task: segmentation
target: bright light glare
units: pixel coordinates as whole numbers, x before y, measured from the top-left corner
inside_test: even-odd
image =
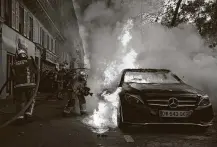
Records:
[[[116,128],[117,126],[117,109],[119,105],[119,93],[121,92],[121,88],[117,88],[116,91],[111,94],[106,94],[104,91],[101,95],[102,99],[98,104],[98,109],[94,111],[92,115],[84,119],[83,122],[89,126],[95,130],[93,131],[98,133],[102,133],[106,132],[109,128]],[[105,79],[103,83],[104,87],[108,87],[115,81],[122,71],[123,69],[130,68],[136,68],[135,63],[137,55],[137,53],[132,48],[128,47],[129,44],[132,37],[129,30],[133,28],[133,22],[130,18],[124,26],[122,32],[118,38],[121,44],[119,49],[123,53],[120,57],[120,58],[115,60],[105,69],[104,74]],[[101,91],[98,92],[101,93]]]

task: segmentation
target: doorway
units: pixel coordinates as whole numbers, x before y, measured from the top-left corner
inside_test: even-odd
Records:
[[[15,55],[10,53],[7,53],[7,68],[6,66],[7,70],[7,80],[10,78],[11,74],[11,65],[13,65],[15,60]],[[7,84],[6,93],[7,91],[7,96],[8,96],[12,95],[13,91],[13,81],[11,81]]]

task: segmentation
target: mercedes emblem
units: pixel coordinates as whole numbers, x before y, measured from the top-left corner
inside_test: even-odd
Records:
[[[172,97],[173,98],[170,98],[168,102],[170,104],[168,104],[170,108],[177,108],[178,106],[178,100],[176,98]]]

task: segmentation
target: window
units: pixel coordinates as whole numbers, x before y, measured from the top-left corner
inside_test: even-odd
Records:
[[[11,26],[12,22],[11,23],[12,19],[12,0],[6,0],[4,4],[5,6],[4,5],[5,10],[4,8],[4,14],[5,16],[4,15],[5,20],[5,24],[9,26]]]
[[[32,42],[33,40],[33,19],[30,15],[29,17],[29,38]]]
[[[0,14],[1,18],[3,15],[3,11],[4,7],[3,6],[3,0],[0,0]]]
[[[39,35],[40,33],[39,38],[39,44],[42,45],[42,28],[40,26],[39,33],[40,31]]]
[[[50,50],[50,39],[48,34],[47,37],[47,49]]]
[[[26,33],[27,36],[26,36],[29,40],[30,36],[30,15],[28,11],[26,14],[26,31],[27,35]]]
[[[54,52],[57,53],[58,48],[59,50],[59,45],[57,41],[54,41]]]
[[[54,51],[53,48],[53,39],[51,37],[51,51],[53,52]]]
[[[24,34],[24,8],[21,6],[19,6],[19,31],[23,36]]]
[[[28,20],[27,17],[28,19],[28,14],[26,10],[24,10],[24,36],[27,37],[28,27]]]
[[[20,2],[16,1],[15,6],[15,28],[18,32],[19,30],[19,3]]]
[[[12,28],[14,28],[15,30],[16,26],[16,1],[14,0],[12,0]]]
[[[55,44],[56,46],[55,40],[53,40],[53,52],[56,53],[56,49]]]
[[[37,20],[38,28],[38,37],[37,35],[38,39],[37,43],[41,44],[41,28],[38,21]]]
[[[12,64],[13,64],[15,60],[15,56],[13,54],[9,54],[8,52],[7,57],[7,78],[8,80],[11,75],[11,68],[10,68]],[[13,91],[12,92],[13,88],[13,82],[11,82],[13,81],[9,82],[6,89],[7,93],[9,93],[9,95],[11,95]]]
[[[39,43],[39,38],[38,40],[39,33],[38,29],[39,31],[39,25],[38,21],[34,18],[33,19],[33,42],[38,43]]]
[[[42,38],[42,46],[45,47],[45,33],[43,29],[42,30],[41,34],[42,36],[41,40]]]

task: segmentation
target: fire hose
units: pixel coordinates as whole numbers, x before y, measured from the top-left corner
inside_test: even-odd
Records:
[[[16,120],[17,118],[18,117],[24,113],[25,113],[25,112],[29,107],[32,103],[36,96],[38,91],[40,80],[40,72],[38,66],[36,66],[37,70],[37,77],[36,86],[32,96],[22,110],[21,110],[14,116],[9,120],[5,122],[1,125],[0,124],[0,129],[10,124]],[[11,76],[4,84],[1,88],[0,91],[0,96],[2,92],[7,85],[8,82],[12,80]],[[33,62],[35,62],[34,59]]]

